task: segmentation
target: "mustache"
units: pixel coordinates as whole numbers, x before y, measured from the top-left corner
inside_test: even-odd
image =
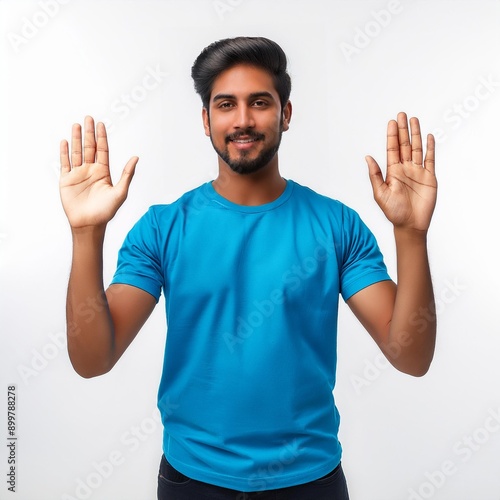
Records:
[[[265,138],[264,134],[259,133],[252,130],[243,130],[226,136],[225,141],[227,143],[234,140],[237,140],[242,137],[247,137],[256,140],[261,140]]]

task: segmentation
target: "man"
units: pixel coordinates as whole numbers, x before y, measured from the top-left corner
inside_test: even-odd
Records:
[[[340,419],[331,394],[335,383],[337,310],[340,294],[397,370],[419,377],[426,373],[433,357],[436,325],[433,319],[417,326],[410,319],[415,312],[434,304],[425,240],[435,204],[437,184],[434,173],[434,138],[429,134],[424,160],[418,120],[400,113],[388,126],[386,178],[373,158],[366,157],[375,199],[394,227],[397,255],[398,285],[390,280],[374,237],[353,210],[279,175],[278,152],[282,134],[289,129],[293,109],[289,100],[291,86],[283,50],[269,39],[241,37],[214,42],[199,55],[191,71],[201,100],[204,129],[218,155],[219,174],[215,180],[189,192],[174,203],[151,207],[129,233],[121,250],[113,283],[104,291],[102,272],[102,248],[106,226],[125,199],[138,158],[129,160],[117,185],[111,185],[105,127],[86,117],[83,155],[80,125],[73,125],[70,163],[68,142],[61,142],[61,198],[73,234],[73,258],[67,298],[68,351],[75,370],[84,377],[101,376],[113,367],[150,315],[163,289],[168,325],[164,367],[157,400],[165,427],[158,487],[159,499],[348,499],[347,484],[340,464],[341,448],[337,436]],[[90,297],[106,298],[107,304],[93,319],[79,317],[78,306]],[[172,413],[169,402],[179,405]]]

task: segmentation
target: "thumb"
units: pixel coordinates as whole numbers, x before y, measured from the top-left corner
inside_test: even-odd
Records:
[[[383,176],[380,168],[378,164],[373,157],[369,156],[364,157],[367,163],[369,172],[369,177],[374,193],[376,193],[383,186],[384,182]]]
[[[130,185],[135,172],[135,168],[139,160],[138,156],[134,156],[128,161],[123,170],[120,179],[116,185],[116,187],[123,197],[126,198],[128,191]]]

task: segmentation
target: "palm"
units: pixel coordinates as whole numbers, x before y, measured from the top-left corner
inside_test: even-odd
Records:
[[[432,135],[428,135],[427,151],[423,162],[422,144],[418,120],[414,118],[410,121],[412,137],[411,143],[407,123],[407,119],[405,113],[399,113],[397,122],[391,121],[388,126],[387,153],[387,173],[384,181],[380,168],[373,158],[367,157],[372,185],[375,199],[386,216],[395,226],[419,230],[427,230],[429,226],[436,201],[437,189],[437,183],[434,171],[434,139]]]
[[[95,137],[94,124],[92,119],[88,117],[85,124],[84,162],[82,165],[82,152],[81,129],[79,125],[73,126],[71,165],[69,159],[68,145],[66,141],[61,142],[61,162],[60,195],[65,212],[72,227],[77,228],[104,225],[110,221],[126,198],[137,160],[135,156],[126,165],[121,178],[117,185],[113,186],[110,175],[108,161],[108,148],[105,127],[99,123],[97,133],[97,143]]]

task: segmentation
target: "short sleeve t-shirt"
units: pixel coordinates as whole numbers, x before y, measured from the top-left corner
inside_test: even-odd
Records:
[[[187,193],[173,204],[152,206],[130,231],[121,249],[113,282],[138,286],[158,299],[163,290],[168,326],[163,371],[158,394],[158,405],[164,425],[163,450],[168,461],[187,477],[241,491],[255,491],[287,487],[312,481],[328,473],[341,461],[341,446],[338,439],[339,417],[332,392],[335,384],[338,305],[340,294],[344,300],[373,283],[390,279],[374,237],[355,212],[341,203],[288,180],[283,194],[271,203],[257,206],[237,205],[220,196],[209,182]]]

